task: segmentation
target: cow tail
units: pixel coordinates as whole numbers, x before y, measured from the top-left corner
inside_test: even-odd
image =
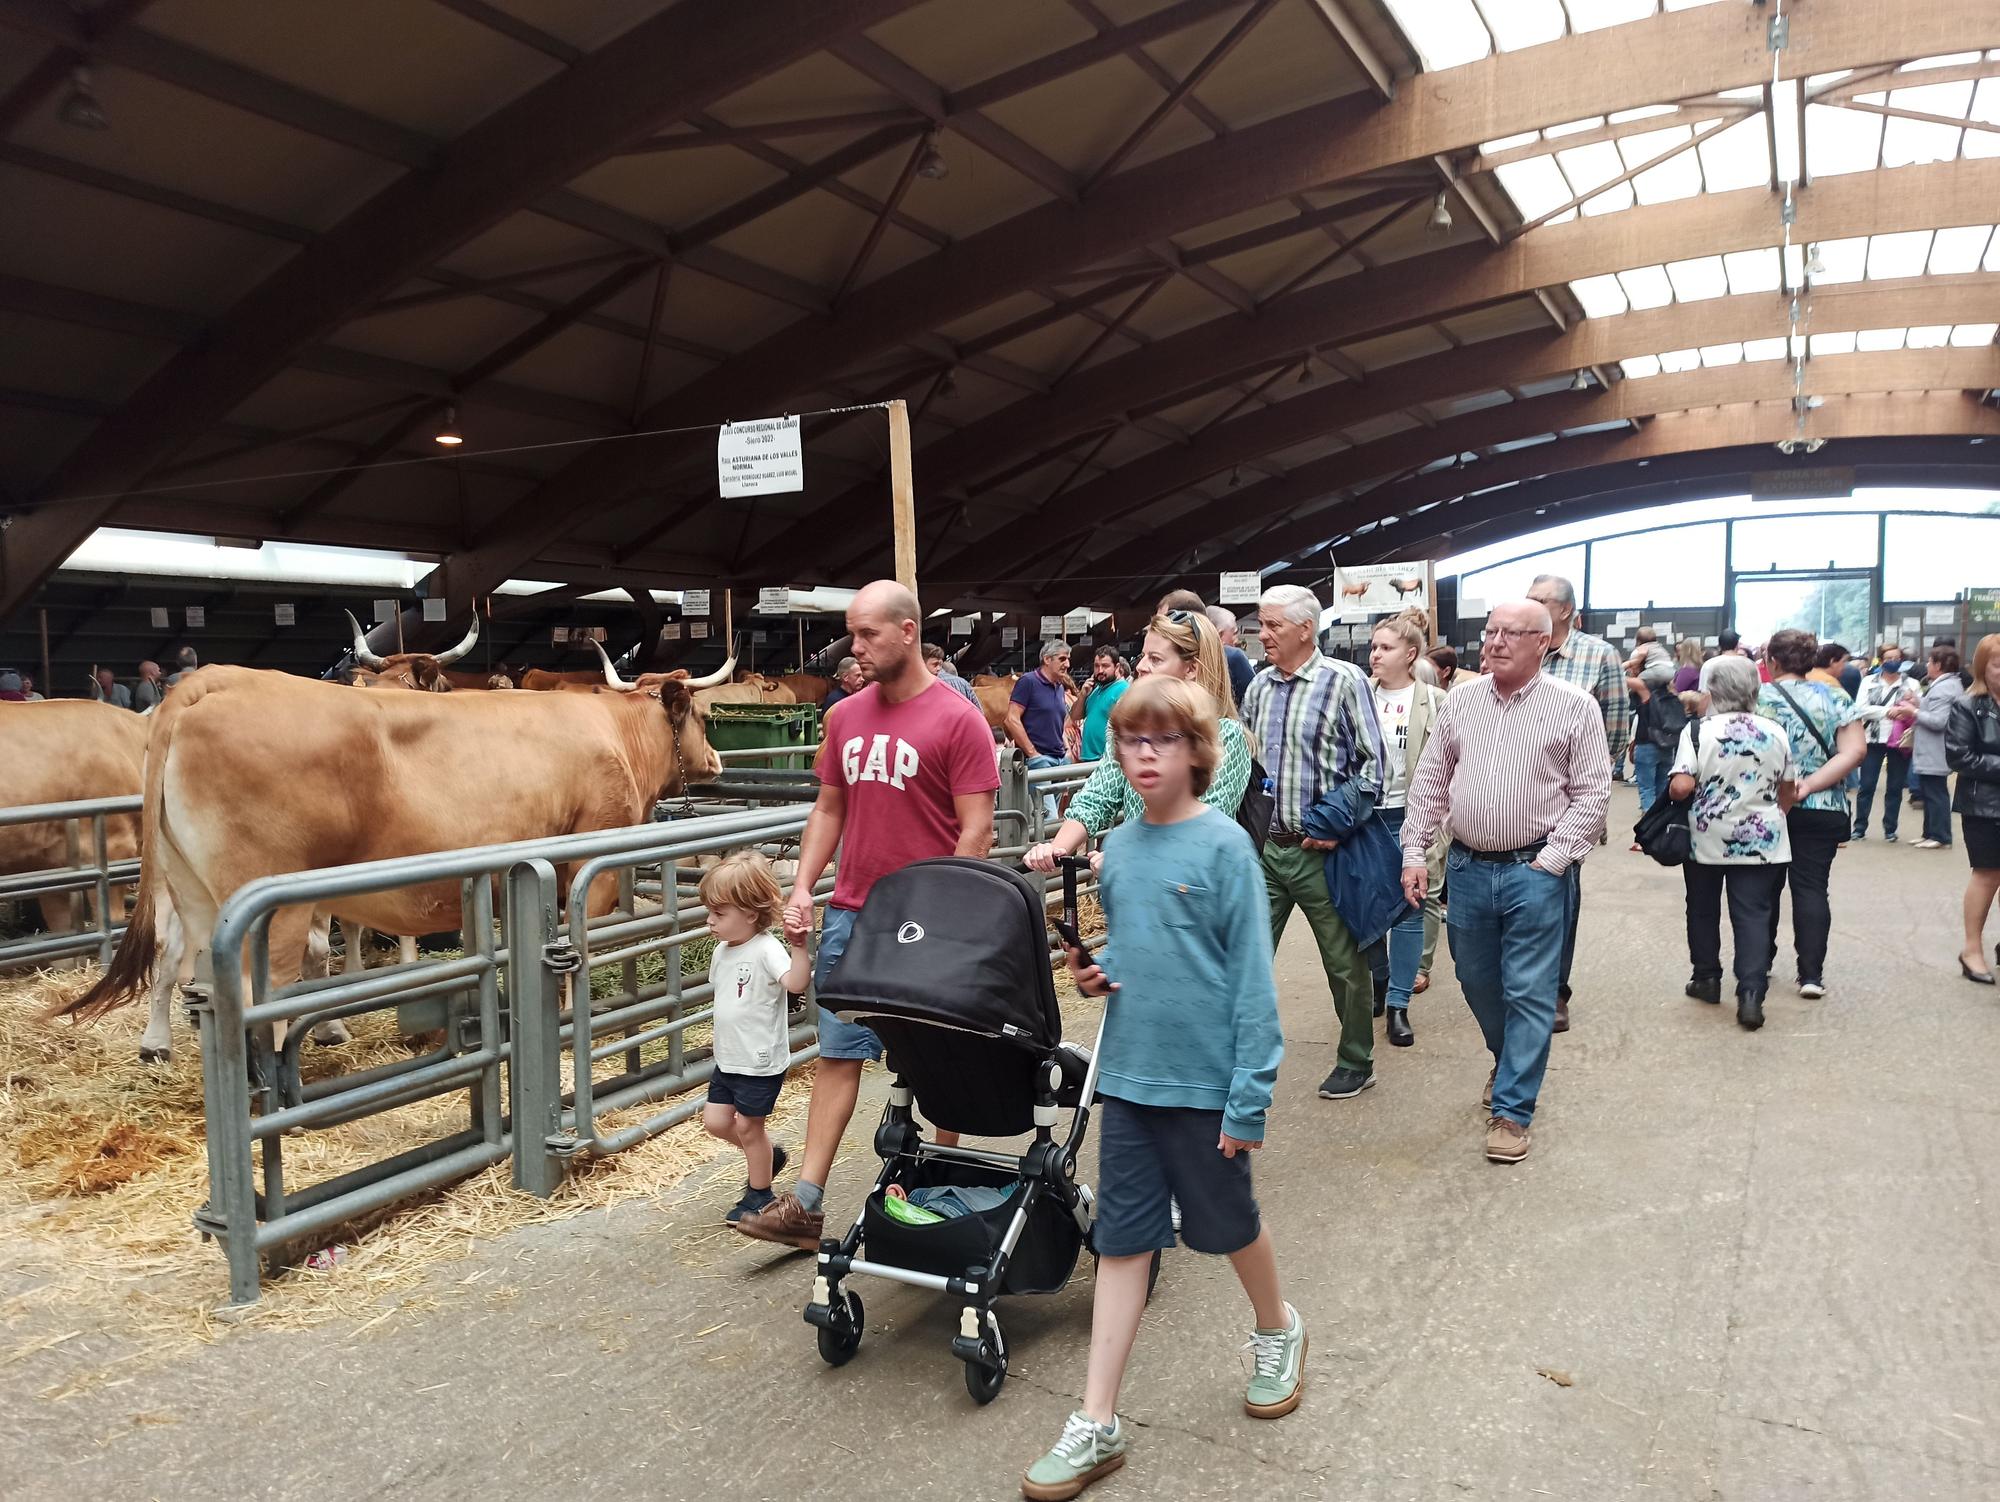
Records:
[[[132,914],[111,963],[92,987],[74,1000],[55,1009],[54,1013],[93,1022],[111,1011],[130,1003],[151,984],[159,947],[155,923],[155,900],[161,879],[158,853],[166,762],[179,718],[189,703],[202,696],[190,687],[170,692],[158,709],[148,744],[144,774],[140,874]]]

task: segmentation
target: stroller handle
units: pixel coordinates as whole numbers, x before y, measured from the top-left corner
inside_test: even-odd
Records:
[[[1056,862],[1062,873],[1063,903],[1062,916],[1054,923],[1064,942],[1082,952],[1085,947],[1077,924],[1078,914],[1078,896],[1077,887],[1079,873],[1089,871],[1091,867],[1088,858],[1076,856],[1058,856]]]

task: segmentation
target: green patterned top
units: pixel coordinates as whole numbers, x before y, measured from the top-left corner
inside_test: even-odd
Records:
[[[1065,817],[1079,821],[1092,836],[1101,836],[1117,819],[1134,820],[1143,815],[1143,800],[1127,781],[1114,755],[1108,754],[1100,760],[1086,783],[1072,798]],[[1222,718],[1218,724],[1222,759],[1201,801],[1232,818],[1245,792],[1252,760],[1243,726],[1234,718]]]

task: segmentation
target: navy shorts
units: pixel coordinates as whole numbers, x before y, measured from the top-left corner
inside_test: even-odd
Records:
[[[1181,1241],[1193,1251],[1229,1255],[1251,1244],[1262,1225],[1252,1186],[1249,1152],[1225,1158],[1217,1146],[1223,1123],[1222,1111],[1146,1106],[1102,1096],[1095,1248],[1100,1256],[1133,1256],[1171,1247],[1175,1242],[1170,1202],[1178,1201],[1182,1214]]]
[[[783,1073],[767,1075],[744,1075],[716,1069],[711,1076],[707,1097],[708,1103],[732,1106],[738,1115],[756,1118],[768,1117],[774,1107],[786,1077]]]
[[[884,1050],[879,1038],[872,1029],[860,1024],[843,1021],[826,1008],[819,1007],[817,1021],[817,1035],[821,1058],[832,1060],[882,1060]],[[814,969],[814,988],[823,986],[843,954],[857,916],[856,910],[835,908],[830,905],[824,911]]]

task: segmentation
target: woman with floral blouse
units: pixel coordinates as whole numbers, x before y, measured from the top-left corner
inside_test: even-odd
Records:
[[[1775,950],[1775,909],[1792,854],[1785,815],[1793,802],[1795,769],[1790,738],[1783,725],[1755,712],[1761,683],[1756,665],[1746,657],[1716,657],[1705,669],[1707,712],[1683,731],[1668,784],[1668,796],[1678,802],[1692,799],[1689,817],[1692,857],[1684,866],[1687,935],[1692,971],[1685,994],[1713,1005],[1721,1001],[1720,907],[1726,891],[1734,939],[1738,1021],[1747,1030],[1759,1029]]]
[[[1152,618],[1135,671],[1140,677],[1159,672],[1190,681],[1206,691],[1215,703],[1220,729],[1221,760],[1200,800],[1233,817],[1247,786],[1252,757],[1230,688],[1226,662],[1217,630],[1201,610],[1173,609]],[[1067,816],[1051,840],[1029,848],[1024,863],[1043,874],[1054,870],[1056,858],[1081,850],[1087,838],[1103,835],[1118,819],[1137,819],[1144,808],[1140,797],[1127,781],[1114,756],[1099,760],[1093,774],[1069,802]]]

